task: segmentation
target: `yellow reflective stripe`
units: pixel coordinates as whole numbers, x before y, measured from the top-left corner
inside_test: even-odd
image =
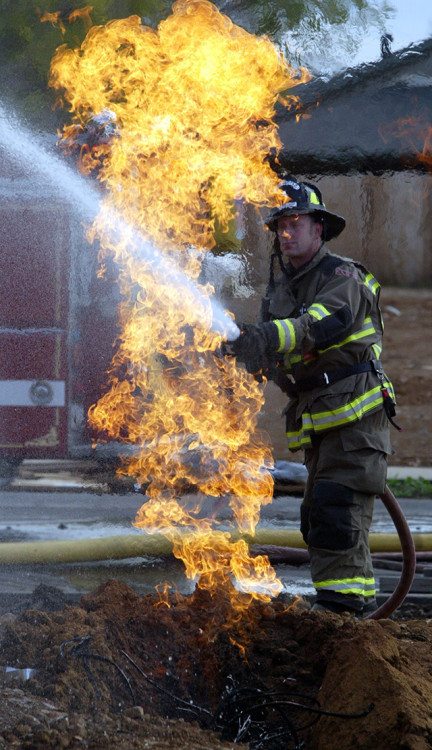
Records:
[[[380,285],[378,281],[374,278],[372,274],[368,273],[365,277],[364,281],[364,285],[371,290],[373,294],[376,295],[380,288]]]
[[[359,419],[371,410],[382,404],[381,386],[379,385],[374,388],[366,392],[361,396],[343,406],[333,410],[311,414],[315,432],[339,426]]]
[[[287,436],[294,436],[292,437],[298,436],[308,430],[313,430],[313,424],[311,416],[307,411],[302,414],[302,427],[300,430],[292,432],[287,432]]]
[[[363,338],[376,333],[374,326],[373,326],[371,318],[366,318],[361,329],[357,333],[352,334],[342,341],[327,348],[322,350],[318,350],[320,354],[336,348],[340,348],[349,343]]]
[[[313,432],[313,425],[311,415],[307,412],[302,413],[302,427],[296,431],[288,431],[286,435],[288,439],[288,447],[296,448],[300,448],[310,444],[311,441],[308,433]]]
[[[276,325],[278,329],[279,339],[279,347],[277,350],[279,353],[285,351],[289,353],[295,348],[296,339],[295,330],[292,322],[288,319],[283,320],[277,319],[273,321]]]
[[[315,303],[308,308],[307,312],[318,321],[323,319],[323,318],[331,315],[331,313],[325,306],[320,303]]]
[[[314,581],[314,585],[316,588],[320,588],[337,584],[346,584],[361,583],[365,585],[371,585],[375,586],[375,578],[367,578],[360,576],[355,577],[343,579],[330,579],[322,581]]]
[[[349,344],[354,341],[358,341],[372,335],[377,334],[371,317],[364,318],[363,324],[359,331],[348,336],[337,344],[333,344],[325,349],[318,349],[318,354],[324,354],[332,349],[340,349],[347,344]],[[295,354],[288,359],[288,361],[291,366],[302,362],[306,365],[316,361],[316,359],[304,360],[301,354]],[[376,359],[380,359],[382,348],[379,344],[372,344]],[[274,323],[278,323],[275,319]],[[308,311],[310,313],[310,307]],[[374,347],[376,347],[376,353]],[[312,317],[317,317],[313,315]]]
[[[304,435],[298,440],[292,439],[288,439],[288,442],[287,446],[289,450],[294,450],[309,447],[312,443],[311,439],[309,435]]]
[[[290,365],[292,365],[298,363],[302,361],[302,355],[298,354],[294,354],[287,357],[287,358]]]
[[[361,596],[365,598],[368,597],[375,596],[376,592],[376,589],[371,590],[367,590],[359,588],[350,588],[342,590],[338,588],[333,588],[331,590],[341,594],[346,595],[352,594]]]
[[[309,308],[307,312],[315,319],[318,321],[320,321],[324,316],[322,315],[317,311],[311,308]]]
[[[361,329],[357,332],[349,336],[340,342],[324,349],[319,350],[317,351],[321,354],[333,349],[342,347],[348,343],[355,341],[376,333],[375,329],[372,323],[372,319],[368,316],[364,321]]]
[[[352,401],[336,409],[316,413],[310,416],[314,424],[318,421],[328,416],[341,414],[349,408],[354,408],[374,397],[378,392],[380,395],[381,385],[378,385],[363,394]],[[389,388],[391,387],[391,383],[385,380],[384,387]]]
[[[382,401],[381,386],[379,385],[341,407],[332,410],[315,413],[304,412],[302,416],[302,427],[296,431],[289,431],[286,433],[289,448],[299,448],[304,446],[310,444],[310,433],[329,429],[353,422],[358,420],[370,411],[381,405]],[[394,398],[394,390],[392,385],[389,381],[385,381],[384,385],[389,391],[390,395]]]
[[[313,584],[316,590],[331,590],[341,594],[351,594],[360,595],[364,597],[374,596],[376,592],[376,586],[374,577],[368,579],[361,577],[354,577],[356,578],[336,579],[324,581],[314,581]]]

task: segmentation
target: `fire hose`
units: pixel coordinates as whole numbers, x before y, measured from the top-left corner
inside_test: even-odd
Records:
[[[392,554],[396,553],[395,546],[395,541],[399,541],[402,552],[402,567],[400,579],[392,595],[376,610],[364,619],[383,619],[389,617],[402,603],[410,590],[416,570],[416,550],[430,550],[430,539],[432,535],[412,535],[402,511],[394,495],[386,484],[384,493],[380,497],[396,528],[397,535],[381,534],[370,534],[370,541],[371,551],[377,551],[377,545],[380,546],[380,551]],[[309,555],[306,549],[291,549],[289,556],[277,552],[282,548],[273,547],[273,552],[264,546],[260,548],[255,547],[255,552],[267,553],[271,557],[296,565],[305,564],[309,559]],[[425,553],[428,560],[430,553]]]
[[[73,563],[145,557],[164,557],[172,554],[172,543],[160,533],[152,534],[138,533],[132,534],[70,540],[11,542],[0,543],[0,564],[23,564]],[[308,553],[299,531],[265,528],[257,530],[254,536],[237,532],[231,532],[232,541],[243,538],[251,545],[261,545],[263,550],[270,545],[288,548],[295,548],[295,552],[303,555],[301,562],[306,562]],[[369,536],[371,552],[400,553],[401,546],[398,534],[371,533]],[[432,551],[432,533],[417,533],[412,536],[416,549],[420,554]]]
[[[45,541],[6,543],[0,543],[0,564],[21,564],[70,563],[132,558],[150,556],[165,556],[172,553],[172,543],[161,534],[138,534],[63,541]],[[416,548],[419,552],[432,550],[432,534],[416,534],[412,536],[399,504],[387,485],[384,493],[380,496],[396,528],[397,534],[370,534],[370,547],[372,552],[399,552],[402,547],[403,563],[401,576],[394,592],[369,618],[378,619],[388,617],[403,601],[410,589],[415,572],[416,560]],[[295,547],[294,553],[303,555],[302,562],[306,562],[308,554],[300,532],[287,530],[263,528],[257,530],[254,538],[247,534],[244,538],[251,544],[265,546],[273,544],[282,547]],[[233,539],[241,538],[241,533],[232,534]]]
[[[401,575],[397,585],[392,595],[374,612],[368,615],[366,619],[381,619],[389,617],[403,602],[411,587],[415,573],[416,567],[416,551],[415,544],[408,525],[398,502],[388,486],[386,485],[384,492],[380,497],[394,524],[399,537],[403,556],[403,565]]]

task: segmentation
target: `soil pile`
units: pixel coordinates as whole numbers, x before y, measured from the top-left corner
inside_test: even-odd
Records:
[[[252,606],[250,622],[226,632],[219,619],[224,603],[199,590],[192,596],[161,600],[153,596],[140,597],[124,584],[111,580],[73,607],[67,606],[52,612],[34,609],[0,618],[1,641],[0,662],[3,666],[34,669],[29,680],[13,683],[23,672],[5,672],[0,690],[0,748],[154,748],[214,749],[240,746],[235,741],[266,750],[306,747],[321,750],[357,748],[426,750],[432,746],[432,623],[428,621],[355,621],[348,617],[310,612],[302,602],[289,605],[281,600]],[[325,716],[313,712],[318,705],[329,712],[356,714],[355,718]],[[261,729],[261,745],[253,733],[254,726]]]

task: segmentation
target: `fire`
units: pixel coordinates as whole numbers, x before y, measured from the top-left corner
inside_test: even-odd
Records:
[[[43,23],[51,23],[54,27],[56,24],[59,28],[62,34],[65,34],[66,28],[63,22],[62,17],[61,11],[57,11],[51,12],[47,11],[40,16],[40,21]]]
[[[428,169],[432,169],[432,125],[428,122],[420,121],[413,130],[412,137],[415,134],[420,141],[421,145],[420,149],[418,151],[418,158],[419,162],[425,165]]]
[[[69,23],[73,23],[79,19],[83,20],[86,31],[92,25],[91,14],[93,10],[93,6],[83,6],[85,7],[75,9],[69,13],[68,18]]]
[[[137,513],[136,526],[146,530],[157,528],[173,540],[174,554],[184,562],[188,577],[199,577],[198,586],[212,591],[221,587],[227,590],[233,612],[242,613],[254,598],[268,599],[282,588],[266,558],[252,558],[244,541],[221,529],[213,518],[201,518],[199,506],[188,510],[182,500],[182,487],[192,485],[206,496],[227,499],[239,532],[253,535],[261,506],[272,501],[271,452],[266,437],[258,433],[256,419],[263,401],[262,389],[251,376],[218,353],[224,334],[213,325],[212,288],[199,282],[202,258],[213,247],[215,220],[225,227],[232,217],[234,200],[243,200],[257,206],[286,200],[266,157],[280,146],[273,117],[277,96],[307,78],[307,71],[294,71],[267,38],[257,38],[236,25],[207,0],[177,0],[170,15],[156,31],[142,25],[138,15],[91,28],[79,49],[59,47],[52,61],[50,85],[59,90],[72,113],[72,123],[62,135],[69,144],[96,113],[112,112],[118,130],[107,146],[81,149],[81,168],[89,172],[96,169],[105,190],[103,208],[90,233],[101,246],[101,259],[111,253],[118,265],[122,302],[120,306],[122,333],[109,375],[109,390],[90,411],[91,425],[107,436],[143,447],[125,465],[122,471],[147,484],[148,500]],[[145,243],[156,245],[161,255],[156,261]],[[181,286],[175,267],[190,281]],[[126,221],[120,232],[116,216]]]
[[[392,137],[399,139],[408,145],[417,155],[418,161],[423,164],[428,168],[432,168],[432,125],[423,117],[416,118],[412,117],[400,118],[393,122],[384,124],[380,128],[380,134],[385,143]]]
[[[40,15],[40,22],[47,22],[54,26],[57,25],[63,36],[66,32],[66,27],[64,22],[66,19],[69,23],[73,23],[79,19],[82,19],[86,30],[90,28],[92,24],[91,18],[91,14],[93,10],[93,6],[83,6],[85,7],[75,9],[67,15],[61,11],[57,11],[51,12],[47,11]]]

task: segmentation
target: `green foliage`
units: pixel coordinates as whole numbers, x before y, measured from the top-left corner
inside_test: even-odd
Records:
[[[414,478],[408,477],[404,479],[388,479],[387,484],[397,498],[432,498],[432,482],[424,478]]]

